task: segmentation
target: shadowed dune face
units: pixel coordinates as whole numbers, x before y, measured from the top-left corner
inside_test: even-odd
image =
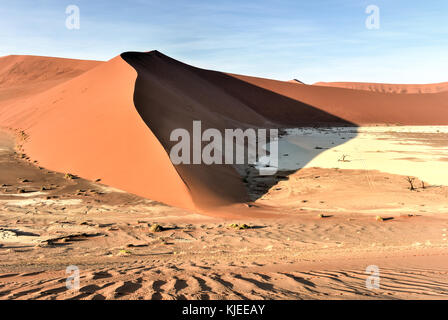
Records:
[[[224,137],[224,129],[271,128],[281,128],[301,126],[357,126],[352,123],[302,102],[246,82],[224,73],[200,69],[187,65],[165,56],[157,51],[147,53],[130,52],[122,54],[122,58],[135,68],[138,74],[136,82],[134,97],[135,106],[145,123],[156,136],[168,153],[178,141],[170,141],[170,133],[177,128],[186,129],[193,137],[192,124],[194,120],[201,120],[203,131],[210,128],[218,129]],[[247,166],[242,166],[219,164],[180,164],[175,167],[188,187],[196,204],[202,207],[225,205],[255,200],[248,189],[248,184],[258,189],[256,198],[268,191],[278,180],[287,178],[287,173],[279,173],[254,186],[248,179],[254,177],[254,171]]]

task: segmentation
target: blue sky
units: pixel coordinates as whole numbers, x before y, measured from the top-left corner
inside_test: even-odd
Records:
[[[310,84],[319,81],[358,81],[404,83],[424,83],[448,81],[448,0],[419,1],[401,0],[290,0],[258,0],[252,1],[222,0],[132,0],[124,1],[102,0],[20,0],[8,1],[2,0],[0,4],[0,56],[11,54],[27,54],[89,59],[107,60],[125,51],[147,51],[156,49],[174,58],[200,67],[229,72],[286,80],[296,78]],[[80,8],[80,30],[70,30],[65,27],[66,7],[73,4]],[[366,7],[372,4],[380,8],[380,28],[371,30],[365,27]]]

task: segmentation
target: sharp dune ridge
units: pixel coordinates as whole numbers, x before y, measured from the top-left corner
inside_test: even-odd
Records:
[[[308,105],[246,82],[221,72],[200,69],[185,64],[168,57],[157,51],[146,53],[130,52],[122,54],[123,59],[136,69],[138,74],[134,95],[134,102],[139,114],[167,151],[175,144],[169,140],[170,132],[177,128],[186,128],[190,133],[193,120],[201,120],[203,129],[214,128],[223,133],[226,128],[276,128],[294,125],[327,124],[350,125],[354,124]],[[178,165],[176,168],[188,186],[195,202],[201,207],[220,206],[249,201],[242,177],[232,165]],[[217,185],[214,181],[221,181]]]
[[[423,125],[448,125],[448,92],[425,94],[398,94],[313,85],[301,85],[297,82],[279,81],[201,69],[183,63],[155,51],[145,52],[127,52],[106,62],[27,56],[11,56],[0,58],[0,126],[25,131],[28,138],[23,143],[24,152],[44,167],[61,172],[71,172],[92,180],[101,178],[104,183],[135,194],[176,206],[193,210],[241,203],[249,201],[247,190],[236,167],[228,165],[172,166],[168,155],[173,142],[169,141],[170,132],[176,128],[190,129],[193,120],[202,120],[203,129],[216,128],[221,131],[227,128],[279,128],[315,126],[352,126],[382,124]]]

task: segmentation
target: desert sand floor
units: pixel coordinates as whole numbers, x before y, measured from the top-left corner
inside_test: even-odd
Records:
[[[47,170],[18,156],[11,141],[3,134],[0,141],[0,299],[404,299],[448,299],[448,187],[426,183],[425,188],[416,180],[417,190],[411,191],[404,176],[380,171],[351,168],[325,168],[311,167],[299,170],[280,182],[246,209],[254,214],[224,218],[225,214],[199,215],[120,191],[101,184]],[[69,290],[66,286],[66,267],[76,265],[80,271],[80,290]],[[380,289],[368,289],[366,267],[376,265],[380,272]],[[239,230],[230,227],[231,223],[246,224],[251,228]],[[152,232],[151,227],[156,223],[164,228],[159,232]],[[261,218],[264,211],[270,212],[273,217]]]
[[[374,170],[401,175],[416,177],[428,183],[435,185],[448,185],[448,126],[372,126],[368,127],[308,128],[288,129],[286,135],[280,139],[279,146],[280,157],[279,167],[284,170],[294,170],[300,168],[318,167],[323,168],[358,169],[367,171]]]

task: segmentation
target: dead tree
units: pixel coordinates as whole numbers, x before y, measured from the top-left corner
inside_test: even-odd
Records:
[[[413,191],[415,190],[414,183],[415,178],[412,178],[408,176],[406,179],[408,182],[410,186],[409,188],[412,192]]]
[[[337,160],[340,162],[348,162],[350,161],[345,159],[349,156],[344,154],[343,154],[341,158]]]

